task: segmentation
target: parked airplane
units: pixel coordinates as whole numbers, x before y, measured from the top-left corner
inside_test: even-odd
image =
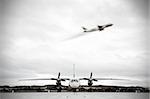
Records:
[[[88,81],[88,85],[90,88],[93,84],[93,81],[104,80],[124,80],[126,79],[121,79],[107,78],[95,78],[91,77],[93,76],[93,74],[91,71],[90,76],[89,78],[76,78],[75,73],[75,66],[73,63],[73,78],[61,78],[60,76],[60,72],[58,73],[58,77],[56,78],[47,78],[33,79],[23,79],[26,80],[56,80],[56,86],[58,87],[58,91],[61,91],[62,84],[60,83],[63,81],[67,81],[68,79],[69,83],[69,88],[73,89],[75,92],[77,88],[78,89],[79,89],[81,85],[80,82],[80,80],[87,80]]]
[[[101,31],[105,29],[107,27],[109,27],[113,25],[114,24],[108,24],[104,25],[101,26],[99,25],[96,27],[98,28],[88,29],[84,27],[82,27],[84,31],[84,32],[88,32]]]
[[[124,80],[122,79],[105,78],[94,78],[93,79],[92,74],[93,76],[92,71],[89,78],[76,78],[74,73],[73,75],[73,78],[60,78],[60,73],[59,71],[58,76],[57,78],[47,78],[33,79],[24,79],[27,80],[56,80],[56,84],[59,92],[60,90],[61,92],[61,85],[62,87],[61,81],[67,81],[68,79],[69,83],[69,88],[73,89],[75,92],[77,88],[78,89],[79,89],[81,85],[80,82],[80,80],[87,80],[88,81],[88,85],[90,88],[93,84],[93,81],[104,80]]]

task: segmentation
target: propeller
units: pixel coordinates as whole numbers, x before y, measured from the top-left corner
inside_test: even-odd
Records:
[[[91,71],[90,78],[88,80],[88,85],[91,86],[93,85],[93,81],[99,81],[97,79],[93,79],[92,77],[93,73]]]
[[[88,80],[88,85],[91,86],[93,85],[93,81],[99,81],[96,79],[92,78],[93,73],[91,71],[90,77],[88,78],[82,78],[79,80]]]
[[[58,74],[58,78],[54,80],[56,80],[56,84],[57,86],[61,86],[61,81],[65,81],[67,79],[60,78],[60,72]]]

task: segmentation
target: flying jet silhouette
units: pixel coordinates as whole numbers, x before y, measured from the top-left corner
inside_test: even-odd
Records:
[[[84,32],[88,32],[101,31],[108,27],[112,26],[114,24],[108,24],[104,25],[100,25],[102,26],[98,25],[96,28],[88,29],[84,27],[82,27],[84,31]]]

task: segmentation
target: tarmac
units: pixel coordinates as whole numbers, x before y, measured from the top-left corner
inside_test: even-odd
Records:
[[[33,85],[35,86],[0,86],[0,92],[4,93],[7,92],[134,92],[138,93],[143,92],[148,93],[150,92],[149,88],[146,88],[138,86],[128,86],[130,87],[122,86],[115,86],[99,85],[90,86],[84,85],[81,86],[77,89],[73,89],[68,86],[62,86],[64,85],[59,86],[55,85],[47,85],[39,86]]]

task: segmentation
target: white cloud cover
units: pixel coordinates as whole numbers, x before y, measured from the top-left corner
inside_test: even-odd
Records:
[[[148,56],[147,41],[148,16],[147,13],[148,9],[147,0],[114,0],[107,0],[103,1],[97,0],[42,0],[13,0],[11,3],[7,0],[5,0],[3,8],[3,15],[2,13],[3,21],[1,35],[1,47],[0,54],[1,64],[0,62],[1,70],[1,79],[17,79],[34,77],[38,77],[43,74],[56,76],[59,71],[68,76],[72,73],[72,64],[76,64],[76,71],[79,76],[88,76],[88,72],[93,72],[97,76],[101,77],[106,76],[111,77],[125,77],[135,79],[143,80],[141,84],[146,83],[144,79],[148,78],[148,70],[147,72],[148,65],[147,60]],[[106,31],[92,33],[87,35],[72,39],[67,39],[69,38],[82,33],[81,25],[90,28],[99,25],[107,24],[108,23],[113,23],[114,26],[105,30]]]

